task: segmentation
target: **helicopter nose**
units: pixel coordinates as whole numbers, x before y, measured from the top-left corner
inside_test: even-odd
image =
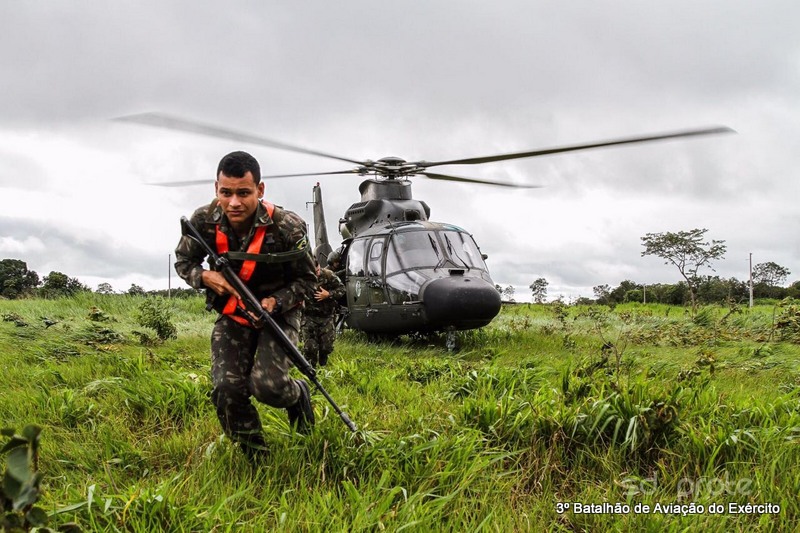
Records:
[[[488,324],[499,312],[501,305],[500,295],[494,286],[479,278],[454,275],[449,277],[432,280],[425,285],[420,292],[420,298],[424,303],[428,320],[444,327],[452,326],[458,329],[464,329],[478,327]]]

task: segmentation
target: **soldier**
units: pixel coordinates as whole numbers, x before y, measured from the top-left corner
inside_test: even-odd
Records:
[[[339,306],[337,301],[345,295],[345,288],[341,281],[334,272],[326,268],[321,268],[317,264],[316,271],[318,278],[317,289],[312,296],[306,298],[301,332],[303,341],[303,352],[306,359],[314,366],[325,366],[332,351],[335,337],[335,316]]]
[[[333,251],[328,255],[327,260],[328,265],[327,268],[333,272],[342,282],[344,282],[345,272],[344,268],[342,264],[342,246],[338,249]]]
[[[297,345],[302,301],[314,290],[316,279],[314,260],[309,250],[305,222],[294,213],[263,201],[264,188],[258,162],[246,152],[234,152],[223,157],[218,166],[215,186],[216,198],[209,204],[196,209],[190,220],[213,250],[227,255],[234,269],[291,340]],[[254,330],[243,314],[239,295],[218,271],[203,269],[205,253],[200,245],[184,235],[176,248],[176,271],[194,289],[206,288],[208,305],[219,312],[211,337],[212,401],[223,429],[252,460],[264,455],[265,444],[258,412],[249,397],[271,406],[287,409],[290,423],[299,432],[308,432],[315,421],[308,384],[303,380],[292,380],[288,375],[291,364],[288,356],[268,330]]]

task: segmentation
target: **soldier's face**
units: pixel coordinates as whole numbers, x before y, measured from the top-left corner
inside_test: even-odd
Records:
[[[220,172],[215,187],[219,204],[234,227],[242,226],[251,221],[264,190],[264,183],[255,184],[252,174],[248,170],[243,177],[239,178],[227,176]]]

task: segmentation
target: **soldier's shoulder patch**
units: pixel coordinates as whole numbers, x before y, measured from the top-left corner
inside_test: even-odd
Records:
[[[301,239],[297,241],[295,245],[295,249],[300,250],[304,249],[308,247],[308,239],[307,235],[303,235]]]

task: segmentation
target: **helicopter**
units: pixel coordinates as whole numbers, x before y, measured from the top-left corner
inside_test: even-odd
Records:
[[[450,165],[470,165],[630,144],[733,132],[729,127],[719,126],[504,154],[438,161],[410,161],[394,156],[373,160],[358,160],[300,147],[242,132],[159,113],[144,113],[121,117],[116,120],[221,138],[346,162],[356,166],[343,170],[262,176],[262,179],[289,178],[305,176],[354,175],[367,177],[359,186],[360,200],[349,207],[339,221],[339,231],[343,240],[337,251],[343,270],[339,272],[346,286],[346,326],[376,337],[446,332],[448,349],[454,347],[456,331],[480,328],[490,323],[501,309],[501,298],[486,265],[487,254],[482,253],[472,234],[458,225],[430,220],[430,209],[426,202],[413,198],[410,178],[419,176],[431,179],[512,188],[539,188],[539,185],[510,183],[429,172],[430,167]],[[312,189],[315,236],[314,255],[322,267],[326,265],[333,249],[328,239],[320,186],[318,182]],[[209,180],[152,183],[168,187],[208,184]]]

